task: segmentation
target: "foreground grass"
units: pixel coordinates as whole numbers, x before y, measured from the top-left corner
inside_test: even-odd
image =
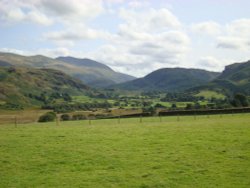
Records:
[[[205,116],[191,117],[180,117],[179,121],[174,117],[165,117],[161,119],[157,118],[145,118],[141,124],[138,119],[122,119],[119,125],[117,120],[101,120],[91,121],[92,125],[88,125],[89,121],[67,122],[61,122],[59,127],[54,123],[20,125],[16,128],[12,125],[0,126],[0,187],[250,187],[250,114],[236,115],[210,116],[209,118]]]

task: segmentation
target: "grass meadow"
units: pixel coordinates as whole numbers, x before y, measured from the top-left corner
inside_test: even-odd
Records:
[[[123,119],[97,120],[74,121],[62,122],[58,125],[54,122],[46,123],[18,124],[16,128],[14,124],[5,124],[0,126],[0,187],[89,187],[93,188],[104,187],[110,188],[115,187],[139,187],[143,188],[150,187],[235,187],[250,187],[250,114],[227,115],[171,117],[163,117],[143,118],[141,123],[139,118]]]

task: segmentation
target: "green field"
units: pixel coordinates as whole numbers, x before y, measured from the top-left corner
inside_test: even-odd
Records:
[[[202,90],[204,91],[200,91],[198,94],[194,95],[198,97],[201,96],[202,96],[206,99],[216,98],[217,99],[225,99],[225,95],[222,94],[215,91],[206,90]]]
[[[93,120],[89,126],[89,121],[60,122],[58,127],[55,122],[47,123],[23,124],[16,127],[12,124],[0,126],[0,187],[108,187],[151,187],[240,187],[250,187],[250,114],[241,114],[237,115],[216,115],[212,116],[180,117],[179,122],[177,117],[164,117],[160,121],[159,117],[149,118],[144,118],[140,124],[140,118],[122,119],[119,124],[117,119],[107,120]]]

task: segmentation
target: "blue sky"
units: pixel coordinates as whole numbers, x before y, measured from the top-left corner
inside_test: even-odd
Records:
[[[63,56],[87,57],[104,63],[119,71],[140,77],[162,67],[185,67],[200,68],[215,71],[221,71],[227,64],[249,60],[250,42],[250,1],[246,0],[142,0],[37,0],[0,0],[0,51],[19,53],[23,55],[31,55],[40,54],[52,57]]]

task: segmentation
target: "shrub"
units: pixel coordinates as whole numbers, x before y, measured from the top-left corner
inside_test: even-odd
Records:
[[[154,107],[157,108],[166,108],[166,107],[159,103],[157,103],[157,105],[156,103]]]
[[[71,119],[70,115],[68,114],[62,114],[61,117],[62,122],[63,121],[67,121]]]
[[[86,118],[84,115],[80,114],[76,114],[72,116],[72,119],[75,120],[85,120]]]
[[[39,122],[50,122],[55,120],[56,118],[56,114],[53,112],[48,112],[43,115],[41,116],[40,117],[38,121]]]

